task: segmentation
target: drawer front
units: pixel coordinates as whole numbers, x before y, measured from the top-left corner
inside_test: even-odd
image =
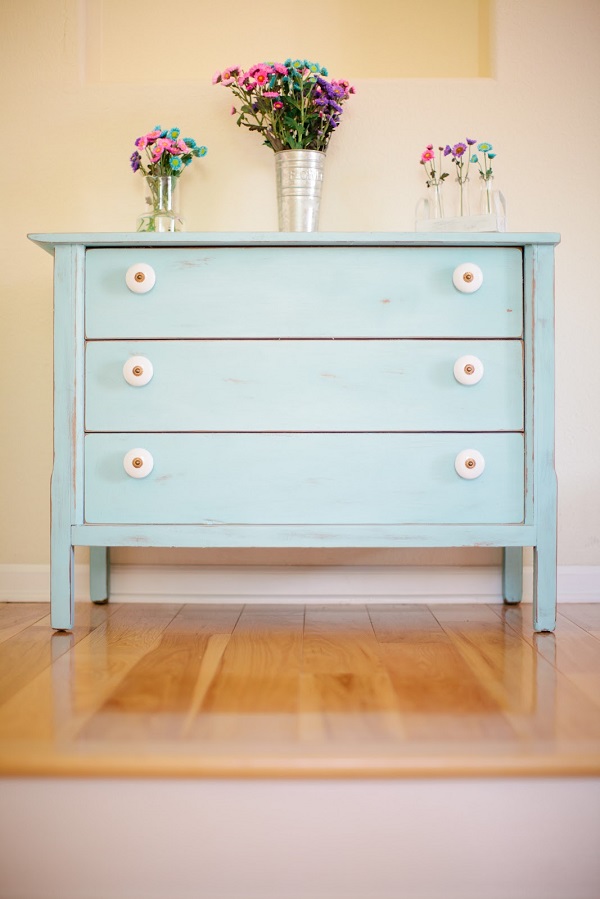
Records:
[[[196,341],[89,341],[86,351],[86,430],[91,431],[298,431],[521,430],[523,426],[523,379],[522,342],[515,340],[460,341],[370,340]],[[465,356],[475,356],[483,366],[483,377],[475,384],[461,384],[454,375],[455,362]],[[151,380],[141,386],[128,383],[122,369],[134,356],[149,360],[153,372]]]
[[[522,332],[522,250],[502,247],[481,248],[441,247],[303,247],[225,248],[191,248],[93,249],[86,252],[86,333],[89,338],[293,337],[520,337]],[[453,271],[464,262],[475,263],[483,272],[483,283],[474,293],[462,293],[453,284]],[[145,278],[142,288],[156,278],[151,289],[143,293],[134,292],[126,286],[126,272],[141,262],[152,267],[151,278]]]
[[[85,521],[90,523],[273,524],[332,524],[455,523],[515,523],[523,521],[524,499],[524,443],[522,434],[88,434],[85,439]],[[486,460],[482,475],[470,481],[459,476],[455,469],[455,457],[465,449],[476,450]],[[128,476],[122,461],[128,452],[141,447],[154,464],[146,478]]]

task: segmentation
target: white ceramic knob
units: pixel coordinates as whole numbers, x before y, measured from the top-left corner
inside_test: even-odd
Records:
[[[143,448],[135,448],[126,453],[123,459],[123,465],[126,472],[129,476],[137,479],[146,477],[151,473],[154,463],[153,457],[149,451]]]
[[[470,261],[457,266],[453,273],[453,283],[456,289],[464,293],[472,293],[478,290],[481,286],[483,282],[483,273],[480,267]]]
[[[471,355],[466,355],[457,359],[454,365],[454,378],[461,384],[468,386],[475,385],[482,379],[484,372],[484,367],[481,361],[478,357]]]
[[[465,449],[456,455],[455,464],[455,469],[458,475],[465,479],[473,479],[477,478],[483,473],[485,466],[485,461],[481,453],[474,449]]]
[[[126,273],[125,279],[127,287],[134,293],[141,294],[148,292],[153,288],[156,280],[156,275],[154,269],[149,264],[143,263],[137,263],[129,267]]]
[[[150,360],[146,356],[131,356],[125,363],[123,367],[123,376],[127,383],[133,386],[138,387],[143,386],[149,382],[153,376],[153,366]]]

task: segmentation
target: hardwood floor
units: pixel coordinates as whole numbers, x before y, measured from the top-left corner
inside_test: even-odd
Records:
[[[142,605],[79,605],[73,633],[52,633],[46,604],[0,604],[0,775],[274,777],[557,776],[600,775],[600,604],[562,606],[556,634],[533,634],[530,608],[477,605],[268,606]]]

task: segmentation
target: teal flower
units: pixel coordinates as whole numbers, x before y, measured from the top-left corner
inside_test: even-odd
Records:
[[[487,143],[488,142],[484,142],[479,144],[478,143],[477,149],[481,152],[485,153],[489,153],[489,151],[493,149],[491,144]]]
[[[175,172],[181,171],[183,165],[181,157],[177,156],[171,156],[169,160],[169,164],[171,169]]]
[[[189,137],[185,137],[183,140],[186,145],[187,146],[192,149],[196,147],[196,142],[194,139]]]
[[[478,162],[478,158],[476,154],[473,154],[471,157],[470,162],[472,163],[476,163]]]
[[[488,153],[488,158],[491,159],[495,158],[497,154],[495,153]]]
[[[181,129],[175,127],[168,130],[166,134],[166,137],[172,140],[176,141],[180,137],[181,133]]]
[[[201,147],[196,146],[193,150],[193,155],[200,158],[205,156],[207,153],[207,148],[204,146],[199,146]]]

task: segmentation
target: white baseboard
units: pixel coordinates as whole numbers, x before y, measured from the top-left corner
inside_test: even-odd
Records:
[[[502,601],[500,568],[495,566],[244,566],[114,565],[111,572],[111,598],[117,602],[256,603],[414,603],[449,602],[490,603]],[[25,602],[48,601],[50,577],[49,565],[0,565],[0,602]],[[558,602],[600,602],[600,566],[560,566],[558,570]],[[87,565],[76,565],[76,599],[89,600],[89,570]],[[524,602],[532,602],[532,570],[526,567],[524,573]]]

